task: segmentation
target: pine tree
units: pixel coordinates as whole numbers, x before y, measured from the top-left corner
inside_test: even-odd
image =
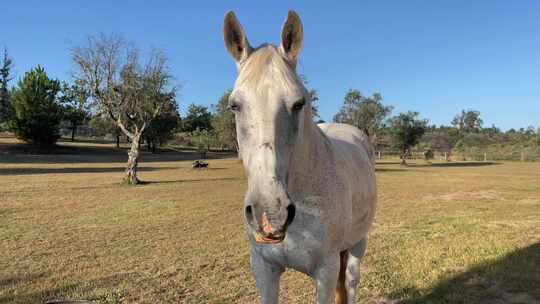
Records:
[[[7,49],[4,49],[2,64],[0,71],[0,125],[7,123],[11,115],[12,111],[9,88],[8,86],[10,79],[11,81],[10,75],[12,63],[12,59],[8,55]]]
[[[62,109],[57,99],[57,95],[61,88],[58,80],[50,79],[43,68],[39,66],[26,73],[23,79],[19,81],[12,94],[13,115],[10,124],[11,128],[17,137],[27,142],[40,146],[49,146],[54,144],[59,138],[59,128],[62,117]]]

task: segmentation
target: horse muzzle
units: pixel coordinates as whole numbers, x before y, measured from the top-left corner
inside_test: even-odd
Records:
[[[251,229],[254,236],[255,242],[263,244],[276,244],[280,243],[285,239],[288,226],[293,222],[295,216],[296,210],[295,206],[293,204],[289,204],[286,208],[286,219],[283,225],[277,226],[272,224],[270,219],[266,212],[263,212],[260,221],[255,220],[255,214],[251,205],[246,206],[245,213],[246,218],[247,222]]]

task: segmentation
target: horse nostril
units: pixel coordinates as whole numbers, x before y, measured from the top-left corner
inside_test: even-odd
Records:
[[[253,224],[253,214],[252,207],[253,206],[249,205],[247,207],[246,205],[245,212],[246,218],[249,224]]]
[[[296,210],[295,206],[292,204],[291,204],[287,206],[287,218],[286,222],[284,226],[285,229],[291,224],[294,219]]]

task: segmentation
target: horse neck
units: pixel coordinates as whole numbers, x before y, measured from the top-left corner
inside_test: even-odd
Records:
[[[308,194],[316,195],[318,191],[325,191],[317,185],[317,181],[314,177],[328,176],[333,174],[333,156],[328,138],[322,132],[318,126],[313,121],[309,111],[307,111],[303,123],[303,129],[302,133],[299,137],[295,147],[289,174],[289,187],[295,192],[300,192],[304,194]]]

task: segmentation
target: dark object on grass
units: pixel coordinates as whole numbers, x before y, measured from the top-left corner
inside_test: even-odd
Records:
[[[192,168],[196,169],[200,168],[204,168],[208,167],[209,164],[206,162],[199,160],[197,160],[193,162],[192,167]]]

